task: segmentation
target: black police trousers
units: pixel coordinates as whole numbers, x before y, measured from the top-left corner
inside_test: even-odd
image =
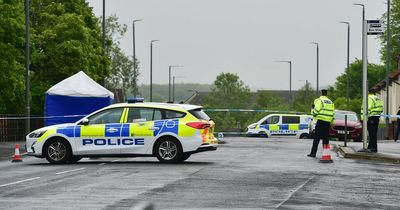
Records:
[[[321,120],[317,120],[314,137],[313,143],[310,155],[316,155],[320,139],[323,139],[323,144],[329,144],[329,136],[330,122],[323,121]]]
[[[379,116],[371,116],[373,117],[369,117],[367,123],[367,128],[370,139],[369,140],[368,149],[372,150],[373,151],[377,151],[377,134],[379,123]]]

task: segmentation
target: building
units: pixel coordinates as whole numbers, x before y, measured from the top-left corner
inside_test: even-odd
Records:
[[[384,109],[384,113],[388,113],[390,115],[396,115],[397,112],[400,105],[400,70],[396,70],[398,71],[392,72],[389,76],[389,101],[388,112],[386,112],[387,106],[387,98],[386,81],[384,80],[381,81],[375,85],[372,89],[376,91],[378,97],[383,101]],[[396,117],[392,117],[391,116],[390,121],[396,121]]]

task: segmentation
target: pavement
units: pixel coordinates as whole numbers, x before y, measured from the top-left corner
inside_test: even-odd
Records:
[[[370,160],[375,161],[394,163],[400,163],[400,141],[395,142],[392,140],[378,140],[378,153],[357,152],[363,148],[363,142],[348,142],[345,148],[343,142],[339,142],[331,141],[330,143],[333,147],[334,151],[338,152],[338,154],[345,158]]]
[[[7,159],[11,160],[15,152],[15,145],[18,144],[20,145],[20,153],[22,156],[25,152],[26,154],[25,143],[26,142],[22,141],[20,142],[0,142],[0,160],[7,160]]]

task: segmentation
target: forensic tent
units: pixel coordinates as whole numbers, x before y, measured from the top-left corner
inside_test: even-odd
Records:
[[[104,107],[112,104],[114,98],[114,94],[102,86],[97,83],[84,73],[81,71],[76,74],[56,84],[47,91],[45,97],[45,126],[64,123],[76,122],[85,115]]]

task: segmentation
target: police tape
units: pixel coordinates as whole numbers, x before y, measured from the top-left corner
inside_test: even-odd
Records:
[[[69,118],[84,117],[88,115],[64,115],[62,116],[41,116],[25,117],[0,117],[0,120],[14,120],[31,119],[45,119],[62,118]]]
[[[292,111],[288,111],[270,110],[252,109],[202,109],[206,112],[255,112],[272,113],[280,113],[285,114],[283,113],[292,114],[310,114],[305,112]]]

